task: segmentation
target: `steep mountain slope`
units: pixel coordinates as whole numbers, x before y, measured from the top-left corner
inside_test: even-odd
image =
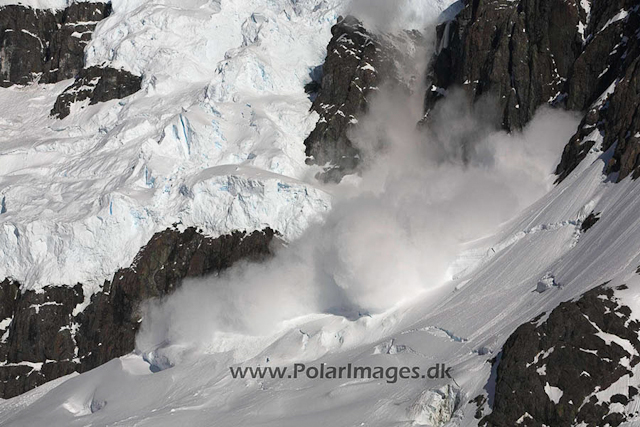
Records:
[[[85,69],[79,80],[93,80],[93,67],[106,64],[142,77],[143,90],[128,98],[97,105],[82,96],[69,107],[73,115],[61,121],[48,116],[59,95],[71,84],[16,86],[2,92],[3,130],[3,221],[5,225],[1,239],[10,259],[2,264],[0,275],[13,277],[29,289],[80,282],[96,289],[120,267],[128,267],[138,251],[156,233],[178,223],[197,226],[215,236],[238,229],[255,230],[270,224],[287,238],[293,238],[329,206],[327,194],[298,181],[308,173],[295,142],[302,140],[314,122],[308,113],[310,103],[303,89],[311,69],[322,62],[330,28],[337,16],[332,4],[313,12],[309,4],[268,9],[259,14],[253,2],[222,9],[217,2],[163,2],[154,6],[142,1],[115,3],[111,16],[99,24],[85,52]],[[309,24],[326,36],[289,37],[296,31],[305,36]],[[282,199],[299,200],[289,213],[280,212]],[[41,230],[52,237],[39,243]],[[244,202],[235,196],[248,189]],[[296,56],[280,54],[289,51],[300,52]],[[225,165],[239,165],[238,171]],[[38,174],[27,173],[37,168]]]
[[[479,1],[469,2],[456,19],[439,27],[440,43],[430,79],[433,85],[426,98],[427,112],[449,87],[460,86],[476,101],[482,97],[488,98],[498,105],[500,113],[495,121],[506,129],[518,129],[529,121],[539,106],[548,103],[580,111],[589,111],[578,131],[567,146],[556,172],[562,180],[578,165],[595,142],[593,133],[596,129],[604,134],[604,148],[617,147],[608,169],[610,173],[618,172],[619,181],[638,169],[637,148],[638,113],[637,109],[640,6],[637,1],[575,1],[547,0],[525,1]]]
[[[315,97],[312,108],[320,117],[314,129],[305,140],[307,163],[323,166],[324,170],[320,176],[323,180],[340,182],[343,176],[357,172],[361,157],[360,149],[351,141],[349,133],[353,131],[358,123],[358,117],[365,115],[369,108],[368,102],[383,84],[391,84],[400,86],[409,91],[411,87],[411,79],[417,79],[420,71],[415,64],[421,64],[424,60],[419,56],[426,51],[427,42],[420,32],[412,31],[390,34],[370,34],[354,16],[348,16],[340,19],[332,29],[332,38],[327,47],[327,56],[322,67],[322,76],[307,87]]]
[[[1,143],[2,186],[3,272],[7,278],[0,286],[4,396],[12,396],[60,375],[105,364],[81,375],[72,374],[0,403],[1,425],[201,425],[238,426],[358,425],[503,426],[638,425],[639,349],[640,186],[632,178],[639,96],[636,89],[638,6],[629,2],[469,1],[455,19],[438,27],[422,126],[442,138],[451,126],[447,147],[427,139],[422,148],[437,160],[422,163],[424,152],[405,149],[416,141],[412,132],[372,140],[375,150],[352,137],[358,123],[398,122],[400,127],[372,127],[381,133],[416,123],[399,104],[412,102],[410,89],[395,104],[372,88],[394,77],[379,64],[387,34],[375,35],[352,17],[338,18],[344,11],[339,1],[270,2],[265,11],[263,3],[114,1],[113,14],[97,26],[78,79],[56,85],[13,87],[0,91],[6,137]],[[395,369],[416,366],[423,372],[436,363],[451,368],[452,378],[258,378],[232,379],[229,367],[291,367],[296,362],[318,367],[354,365]],[[557,170],[559,184],[512,219],[492,230],[481,209],[497,217],[491,192],[530,202],[530,188],[519,174],[505,172],[529,167],[555,133],[568,142]],[[125,99],[98,104],[88,100],[72,103],[63,121],[48,116],[52,107],[68,90],[92,91],[83,75],[104,64],[142,78],[140,91]],[[537,133],[534,113],[543,103],[583,110],[584,118],[572,140],[562,125]],[[518,154],[520,134],[506,136],[466,122],[467,100],[486,109],[485,96],[498,104],[498,125],[511,130],[525,128],[527,146]],[[322,171],[337,181],[372,151],[379,159],[360,165],[363,177],[350,177],[338,186],[322,186],[312,177]],[[139,311],[140,300],[170,294],[185,278],[213,272],[216,276],[188,283],[170,298]],[[509,146],[472,144],[485,136],[509,139]],[[404,248],[424,239],[432,251],[414,253]],[[498,176],[487,191],[474,183],[486,180],[485,174]],[[462,104],[456,104],[456,83],[466,89]],[[442,233],[420,234],[423,221]],[[142,321],[135,353],[109,361],[130,351]],[[458,239],[479,233],[483,237],[460,245]],[[360,96],[360,81],[366,81],[372,92]],[[324,59],[326,68],[320,80],[315,69]],[[389,235],[404,233],[414,239],[392,240]],[[350,245],[367,246],[370,252],[353,252]],[[36,113],[25,114],[25,105],[38,105]],[[243,259],[262,260],[262,264],[235,263]],[[249,319],[257,323],[252,330],[241,327]],[[67,5],[39,2],[35,6],[62,7]],[[457,196],[477,202],[451,203]],[[453,111],[451,122],[435,123]],[[401,33],[402,40],[426,40]],[[368,284],[388,281],[382,290]],[[310,244],[313,268],[306,264]],[[387,271],[373,263],[397,266]],[[312,288],[317,281],[330,290]]]
[[[62,10],[34,9],[30,10],[22,6],[12,5],[3,6],[0,16],[2,67],[0,74],[3,86],[10,86],[14,84],[25,84],[37,79],[44,83],[54,83],[74,77],[84,66],[84,49],[89,42],[98,22],[108,17],[112,12],[110,3],[94,3],[74,3]]]
[[[142,1],[110,4],[88,2],[32,3],[36,6],[60,7],[54,10],[10,5],[0,8],[3,50],[0,68],[12,83],[35,82],[25,86],[13,85],[0,93],[2,137],[0,144],[0,237],[3,298],[1,396],[7,398],[75,370],[84,371],[134,350],[134,337],[139,325],[138,307],[145,299],[169,294],[186,277],[219,271],[242,259],[264,256],[275,231],[289,241],[330,208],[329,194],[301,181],[308,174],[300,144],[314,118],[307,113],[311,104],[303,88],[311,69],[323,60],[325,42],[314,33],[294,40],[289,36],[310,27],[326,34],[336,17],[335,3],[314,10],[309,3],[263,10],[250,2],[221,10],[219,2],[167,2],[155,5]],[[287,48],[300,53],[293,58],[281,54]],[[184,43],[183,33],[191,33],[190,43]],[[51,342],[52,349],[37,343],[33,341]],[[40,40],[35,47],[25,41]]]
[[[594,151],[583,165],[555,189],[495,235],[468,245],[452,272],[454,280],[385,313],[361,317],[353,322],[337,315],[312,315],[289,322],[276,335],[256,337],[219,333],[212,336],[208,352],[184,354],[173,367],[153,374],[142,357],[133,355],[109,363],[89,373],[37,389],[0,405],[4,425],[40,425],[45,418],[52,425],[106,424],[120,422],[129,425],[174,425],[179,422],[202,426],[215,420],[216,425],[345,425],[446,425],[477,425],[475,397],[490,386],[493,360],[516,327],[608,280],[611,286],[626,284],[631,293],[619,295],[632,310],[632,319],[638,319],[636,300],[640,259],[637,213],[640,187],[629,179],[617,185],[607,181],[603,171],[607,156]],[[383,380],[231,379],[228,366],[291,366],[295,361],[317,366],[321,363],[336,366],[418,366],[425,369],[437,362],[452,368],[454,381],[402,380],[390,385]],[[583,221],[594,208],[602,218],[586,232],[580,232]],[[538,282],[552,274],[553,284],[540,293]],[[626,387],[616,383],[607,393],[616,394]],[[638,404],[630,398],[629,409]],[[530,364],[536,355],[527,353]]]
[[[630,175],[636,178],[639,91],[637,87],[638,41],[640,37],[640,6],[635,2],[554,2],[491,2],[475,1],[467,3],[456,19],[439,27],[440,42],[430,79],[434,84],[427,94],[425,124],[429,124],[432,109],[452,85],[461,85],[472,101],[495,99],[502,112],[499,122],[506,129],[518,128],[528,121],[537,107],[544,103],[586,112],[576,134],[568,142],[556,171],[559,181],[566,179],[596,152],[604,152],[606,181],[621,182]],[[484,393],[473,400],[478,406],[476,417],[482,425],[620,425],[637,417],[636,382],[631,379],[638,361],[636,314],[614,295],[614,290],[606,287],[586,293],[579,301],[562,304],[541,320],[544,313],[519,328],[509,339],[493,363],[496,370]],[[537,293],[564,284],[549,272],[538,282]],[[601,213],[596,207],[581,226],[583,232],[598,226]],[[621,248],[616,256],[635,264],[636,252]],[[618,283],[617,291],[629,289],[625,283]],[[594,251],[601,251],[603,242],[594,243]],[[618,201],[625,209],[632,200]]]

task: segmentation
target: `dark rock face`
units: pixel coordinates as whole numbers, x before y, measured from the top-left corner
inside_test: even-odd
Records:
[[[498,101],[500,116],[497,124],[508,131],[520,129],[527,124],[539,106],[546,104],[587,113],[580,127],[567,146],[556,172],[561,181],[582,161],[601,133],[603,138],[602,149],[607,150],[615,144],[615,153],[607,169],[608,173],[619,172],[618,180],[631,174],[640,175],[638,106],[640,90],[638,75],[640,12],[637,0],[595,0],[584,3],[578,0],[469,0],[456,19],[438,27],[439,44],[428,78],[431,88],[426,95],[425,108],[427,117],[435,104],[453,86],[462,86],[473,103],[483,96],[491,97]]]
[[[340,20],[332,29],[332,39],[327,48],[327,55],[323,68],[323,76],[311,109],[320,115],[320,119],[316,127],[305,141],[307,159],[307,163],[323,166],[329,165],[325,173],[325,180],[340,181],[343,175],[353,171],[357,166],[359,154],[357,149],[348,138],[347,131],[367,109],[367,98],[371,92],[377,90],[380,79],[380,45],[376,41],[355,18],[349,16]]]
[[[427,113],[451,86],[458,85],[464,88],[472,101],[478,100],[481,96],[489,94],[497,99],[500,112],[500,125],[507,130],[520,129],[531,119],[537,107],[552,100],[560,93],[581,48],[581,41],[577,29],[582,16],[578,0],[522,0],[518,1],[502,0],[470,0],[454,21],[442,25],[438,28],[439,42],[430,77],[431,88],[426,95],[426,109]]]
[[[81,371],[89,370],[114,358],[128,353],[134,349],[135,338],[141,319],[138,307],[141,302],[154,297],[160,297],[170,294],[179,286],[185,277],[195,277],[221,272],[241,260],[260,261],[270,255],[269,246],[275,235],[271,229],[247,235],[241,231],[214,239],[206,237],[191,228],[182,233],[170,230],[157,234],[139,253],[133,265],[129,268],[116,272],[111,283],[106,283],[102,292],[93,296],[91,305],[77,317],[80,324],[78,342],[81,366]]]
[[[605,390],[625,375],[632,376],[631,368],[640,362],[639,322],[631,318],[631,309],[621,304],[615,296],[615,290],[603,285],[586,293],[578,300],[563,303],[553,310],[545,321],[541,321],[541,317],[519,327],[509,338],[504,346],[498,363],[493,412],[482,419],[481,424],[492,426],[568,426],[580,424],[588,426],[617,426],[629,418],[638,415],[615,411],[609,414],[611,405],[617,402],[625,405],[638,393],[630,387],[627,393],[614,395],[608,401],[600,402],[595,395],[598,391]],[[553,396],[556,387],[562,394],[555,393],[556,404],[551,399],[549,393]]]
[[[47,287],[40,293],[29,291],[20,293],[18,284],[6,279],[0,285],[0,289],[3,319],[10,319],[11,323],[2,331],[3,335],[0,341],[0,357],[7,363],[0,368],[0,395],[11,397],[45,383],[52,379],[72,373],[75,369],[73,363],[75,344],[71,327],[74,308],[83,301],[82,286],[68,287]]]
[[[565,148],[561,161],[556,170],[560,180],[564,179],[584,158],[598,138],[602,137],[602,150],[606,151],[615,145],[612,158],[607,166],[606,173],[618,173],[617,179],[621,180],[630,175],[636,178],[640,175],[640,114],[638,108],[640,101],[640,41],[640,5],[632,1],[616,1],[614,2],[595,2],[593,16],[588,28],[589,35],[583,52],[574,65],[573,73],[568,83],[567,107],[574,109],[588,110],[577,132]],[[622,19],[611,22],[621,10],[628,11],[628,15]]]
[[[70,114],[71,104],[89,99],[89,105],[94,105],[101,102],[105,102],[114,99],[121,99],[138,92],[141,88],[142,78],[134,75],[126,71],[107,67],[90,67],[80,71],[74,83],[69,87],[58,97],[50,115],[61,119],[66,117]]]
[[[585,111],[625,71],[637,55],[637,40],[631,40],[639,28],[637,20],[638,2],[634,0],[627,0],[605,1],[592,1],[592,8],[584,32],[585,41],[580,54],[573,65],[571,75],[567,85],[567,105],[568,109]],[[615,20],[620,11],[628,11],[637,16]]]
[[[320,118],[315,128],[305,141],[307,159],[307,163],[325,167],[325,171],[319,178],[328,181],[340,181],[344,175],[355,172],[361,155],[349,137],[349,133],[367,111],[369,98],[385,82],[403,85],[402,79],[399,75],[400,51],[394,47],[394,42],[403,42],[388,35],[375,35],[367,31],[357,19],[351,16],[339,18],[338,22],[332,29],[332,38],[327,48],[327,55],[322,71],[321,81],[315,81],[306,86],[307,91],[313,94],[314,101],[311,109],[319,114]],[[411,32],[406,34],[409,39],[420,41],[422,36],[417,32]]]
[[[110,3],[90,3],[82,2],[72,4],[64,10],[60,11],[43,10],[11,5],[0,8],[0,86],[6,87],[15,84],[26,84],[36,80],[42,83],[53,83],[74,77],[84,67],[84,49],[90,40],[96,25],[99,21],[109,16],[112,10]]]
[[[110,3],[83,3],[74,3],[62,11],[57,11],[34,9],[21,6],[5,6],[0,9],[0,85],[6,87],[16,84],[27,84],[32,82],[53,83],[74,77],[76,81],[59,96],[51,112],[54,117],[63,118],[69,115],[71,104],[88,99],[90,105],[114,99],[121,99],[140,90],[142,78],[125,71],[106,67],[84,68],[84,51],[98,22],[110,15],[112,11]]]
[[[585,218],[581,225],[581,231],[584,232],[588,231],[591,228],[600,220],[600,213],[596,213],[592,212]]]
[[[150,298],[167,296],[181,285],[184,278],[216,273],[228,268],[239,260],[260,261],[270,255],[270,246],[276,234],[270,229],[249,234],[238,232],[216,238],[205,237],[192,227],[182,232],[172,229],[156,234],[138,254],[132,266],[117,272],[111,282],[106,282],[102,291],[92,296],[89,305],[81,311],[84,298],[82,286],[68,287],[47,287],[41,292],[28,291],[20,292],[20,284],[7,279],[0,283],[0,322],[0,360],[6,361],[0,368],[0,396],[5,399],[18,395],[46,382],[77,371],[82,372],[92,369],[114,358],[127,354],[133,350],[141,318],[138,310],[141,303]]]

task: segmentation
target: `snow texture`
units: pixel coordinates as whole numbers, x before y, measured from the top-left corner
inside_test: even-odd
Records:
[[[640,184],[629,179],[613,185],[602,173],[608,155],[595,151],[565,181],[493,235],[469,244],[468,250],[487,254],[476,266],[440,288],[386,312],[349,321],[340,316],[324,314],[310,315],[289,321],[278,333],[254,338],[235,334],[219,334],[211,351],[195,354],[185,353],[182,362],[154,374],[141,356],[132,355],[113,361],[90,372],[52,383],[0,404],[1,425],[98,425],[114,423],[166,426],[179,424],[206,425],[213,418],[219,426],[363,425],[382,426],[407,422],[426,423],[435,418],[449,417],[451,400],[441,398],[449,394],[438,382],[408,381],[389,384],[375,380],[232,380],[228,374],[228,366],[284,366],[295,362],[340,364],[353,363],[381,366],[429,366],[434,359],[453,367],[452,373],[460,388],[462,406],[455,409],[449,425],[473,426],[475,406],[463,404],[480,392],[491,374],[486,352],[472,351],[484,347],[499,348],[518,325],[609,279],[613,285],[626,283],[631,289],[620,292],[621,300],[640,315],[640,302],[634,289],[640,282],[635,270],[640,263],[640,221],[636,215],[640,206]],[[603,214],[601,220],[575,243],[573,222],[587,204]],[[563,287],[552,287],[542,294],[531,291],[550,270]],[[611,395],[627,386],[626,377],[605,392]],[[556,399],[560,391],[548,387],[550,398]],[[514,239],[525,230],[539,230]],[[405,351],[380,351],[394,346]],[[434,334],[433,330],[447,330],[450,334]],[[463,288],[455,289],[461,281],[469,281]],[[464,337],[455,341],[448,336]],[[556,228],[547,225],[568,224]],[[618,254],[635,254],[629,258]]]
[[[144,76],[143,91],[126,99],[93,106],[73,104],[72,115],[61,122],[47,116],[57,97],[70,82],[47,86],[35,85],[0,90],[0,200],[0,245],[3,261],[0,265],[0,280],[10,276],[28,289],[82,283],[90,295],[119,268],[129,266],[138,250],[156,233],[174,224],[200,227],[207,235],[216,236],[235,230],[251,231],[271,226],[288,239],[296,238],[309,224],[319,220],[332,204],[330,196],[310,183],[314,171],[306,167],[303,142],[317,118],[303,89],[311,71],[323,61],[330,30],[340,11],[338,1],[263,2],[259,1],[227,2],[199,0],[162,1],[126,0],[113,2],[114,14],[99,24],[86,52],[88,65],[107,64]],[[37,7],[65,7],[66,1],[41,1],[28,4]]]
[[[0,90],[0,156],[2,211],[0,218],[1,276],[10,275],[34,289],[50,283],[81,282],[96,286],[118,267],[128,265],[139,248],[155,232],[175,222],[198,226],[214,236],[237,228],[251,230],[271,225],[292,241],[334,206],[331,195],[313,185],[313,170],[305,166],[302,142],[317,118],[308,113],[310,103],[302,89],[313,67],[322,62],[330,27],[342,9],[338,1],[172,1],[114,0],[114,15],[100,24],[86,53],[90,64],[108,63],[144,76],[143,91],[126,100],[82,108],[61,122],[46,117],[54,99],[69,83]],[[602,153],[597,143],[573,174],[512,219],[461,246],[447,267],[447,280],[385,309],[348,318],[337,313],[312,312],[285,320],[275,328],[257,335],[203,328],[208,340],[196,350],[176,344],[166,355],[172,363],[151,364],[153,352],[127,355],[84,374],[68,376],[0,404],[1,426],[180,425],[253,426],[302,426],[477,425],[470,399],[482,392],[491,374],[490,360],[517,326],[601,283],[640,285],[636,269],[640,262],[640,182],[627,179],[615,185],[602,172],[612,153]],[[430,366],[435,360],[452,368],[456,389],[447,381],[314,380],[306,379],[233,380],[228,366],[285,366],[294,363],[381,366]],[[602,213],[599,222],[585,234],[580,231],[581,222],[592,211]],[[622,292],[621,299],[640,317],[638,292]],[[528,188],[516,186],[516,198],[528,199]],[[559,399],[561,391],[548,385],[549,399]],[[600,396],[626,387],[625,379]],[[283,296],[296,301],[295,288]],[[36,6],[53,6],[57,4],[40,2]],[[545,292],[535,292],[541,282]]]

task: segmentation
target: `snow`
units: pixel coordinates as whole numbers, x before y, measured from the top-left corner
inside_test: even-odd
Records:
[[[606,333],[600,331],[595,335],[604,340],[607,345],[611,345],[611,343],[616,343],[626,351],[632,356],[637,355],[637,352],[630,341],[617,336],[612,334]]]
[[[532,365],[536,365],[537,364],[539,360],[543,360],[547,358],[554,350],[554,347],[551,347],[551,348],[545,351],[541,351],[537,354],[535,355],[533,360],[531,363],[527,363],[526,366],[527,368]]]
[[[286,240],[293,240],[331,208],[331,196],[313,180],[316,170],[306,165],[303,142],[318,119],[304,90],[313,69],[323,62],[331,28],[347,4],[341,0],[269,1],[222,2],[218,0],[115,0],[111,17],[99,22],[86,51],[87,65],[110,65],[143,76],[142,91],[126,99],[90,106],[87,101],[73,104],[71,116],[59,122],[47,116],[57,97],[72,81],[66,81],[55,85],[18,87],[0,90],[0,197],[3,201],[0,217],[1,278],[10,277],[24,285],[23,289],[39,289],[48,285],[83,284],[89,296],[119,269],[129,266],[139,249],[157,232],[177,224],[200,227],[206,235],[215,237],[237,229],[249,232],[269,226],[280,232]],[[67,7],[69,1],[33,1],[21,3],[40,8]],[[428,8],[432,18],[453,2],[439,0]]]
[[[600,32],[604,31],[607,28],[611,25],[619,21],[623,20],[627,18],[629,14],[629,10],[622,9],[607,21],[599,31]]]
[[[413,420],[414,425],[435,426],[443,425],[451,420],[453,414],[458,400],[457,392],[454,387],[448,385],[436,390],[426,390],[409,409],[408,414],[409,419]]]
[[[563,394],[563,391],[556,387],[552,386],[550,386],[548,382],[547,382],[544,387],[545,393],[546,393],[550,400],[556,404],[558,404]]]
[[[0,197],[3,201],[0,218],[1,278],[10,277],[32,290],[45,286],[83,283],[88,294],[96,291],[117,269],[129,266],[137,252],[155,233],[175,224],[200,227],[206,234],[214,237],[237,229],[251,231],[270,226],[291,241],[311,223],[320,220],[331,205],[331,196],[313,183],[314,170],[306,165],[303,141],[314,126],[318,115],[309,113],[311,103],[303,89],[311,70],[323,61],[331,27],[339,13],[340,2],[335,0],[316,5],[315,1],[222,3],[214,1],[122,1],[113,1],[114,14],[99,24],[87,49],[87,65],[109,64],[144,76],[143,91],[124,100],[91,106],[86,102],[72,105],[72,115],[61,122],[47,116],[58,94],[72,82],[66,81],[56,85],[17,87],[0,90],[0,146]],[[67,2],[30,2],[34,7],[65,7]]]
[[[533,418],[529,413],[525,412],[516,422],[517,424],[521,424],[522,423],[528,419],[532,419]]]
[[[371,64],[367,63],[365,65],[360,68],[363,70],[367,70],[374,71],[375,73],[375,69]]]
[[[317,119],[302,88],[312,69],[323,61],[330,28],[340,11],[339,1],[257,2],[114,0],[114,15],[99,25],[86,53],[90,64],[108,63],[144,75],[143,91],[125,100],[83,108],[61,122],[46,117],[55,97],[71,83],[0,90],[0,183],[3,211],[0,218],[1,277],[10,275],[33,290],[48,284],[84,283],[94,290],[120,266],[127,266],[153,233],[176,223],[198,226],[212,236],[238,229],[255,230],[271,225],[291,241],[330,210],[333,197],[311,179],[315,171],[305,165],[303,141]],[[449,281],[383,312],[351,319],[334,314],[312,313],[284,321],[277,329],[254,336],[212,330],[209,345],[197,351],[183,345],[166,350],[171,362],[153,358],[154,352],[130,354],[84,374],[66,377],[0,403],[1,426],[153,425],[158,426],[191,425],[244,426],[379,426],[452,422],[461,426],[473,426],[475,406],[466,402],[483,391],[491,374],[491,349],[499,349],[516,327],[601,283],[639,285],[635,270],[640,263],[640,183],[627,179],[616,185],[602,174],[608,154],[600,152],[601,134],[590,135],[598,142],[571,176],[492,234],[461,246],[458,257],[449,265]],[[430,366],[436,361],[452,367],[456,388],[451,381],[406,380],[391,384],[379,380],[231,379],[229,366],[288,366],[297,362],[343,366],[349,363],[371,366]],[[591,211],[602,212],[598,225],[582,235],[580,223]],[[640,317],[640,301],[635,290],[621,291],[622,298]],[[546,383],[545,392],[557,404],[563,391]],[[31,2],[38,7],[58,7],[59,2]],[[551,349],[534,356],[533,364],[549,356]],[[602,335],[602,340],[628,345],[613,336]],[[545,292],[532,292],[542,281]]]
[[[586,17],[585,22],[579,21],[577,25],[578,27],[578,31],[584,44],[586,40],[586,36],[585,31],[590,21],[591,17],[591,5],[590,0],[580,0],[580,6],[585,13]]]
[[[0,322],[0,329],[5,330],[11,323],[13,318],[11,317],[7,318],[6,318],[1,321]]]
[[[512,221],[507,223],[495,234],[466,245],[477,254],[487,254],[485,259],[466,269],[459,278],[385,312],[352,320],[329,314],[311,315],[287,321],[277,333],[258,337],[219,334],[205,353],[191,353],[187,348],[175,349],[175,365],[152,375],[141,356],[130,355],[63,382],[35,401],[34,396],[40,388],[0,404],[0,422],[4,425],[38,425],[46,418],[48,425],[71,425],[102,424],[204,425],[213,418],[218,426],[232,426],[357,425],[383,426],[406,421],[421,423],[439,414],[449,414],[447,399],[431,404],[446,384],[420,381],[406,381],[390,384],[373,380],[232,380],[227,372],[230,365],[255,366],[259,365],[284,366],[300,361],[336,365],[351,363],[375,366],[430,366],[435,360],[450,366],[463,397],[452,415],[461,426],[474,425],[475,406],[465,403],[482,390],[491,372],[487,353],[471,351],[480,348],[499,348],[518,325],[608,280],[619,285],[636,276],[635,269],[640,263],[640,218],[640,184],[629,179],[615,185],[602,174],[607,154],[594,151],[567,179]],[[574,242],[575,229],[587,210],[602,212],[600,223]],[[531,291],[550,270],[562,287],[554,287],[541,294]],[[546,389],[550,399],[557,402],[563,392],[549,384]],[[550,349],[536,356],[539,361],[549,354]],[[626,298],[630,299],[638,294],[630,290]],[[552,224],[567,224],[561,227],[548,227]],[[466,280],[464,288],[456,286]]]

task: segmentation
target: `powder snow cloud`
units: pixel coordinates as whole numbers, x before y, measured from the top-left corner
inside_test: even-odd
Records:
[[[554,179],[552,173],[564,145],[579,124],[576,115],[542,108],[523,132],[510,134],[495,129],[490,98],[471,107],[461,91],[454,91],[430,113],[429,126],[416,126],[423,117],[423,88],[418,83],[410,96],[382,87],[379,96],[371,98],[370,110],[350,137],[361,150],[363,162],[360,175],[347,177],[340,185],[326,188],[333,196],[333,208],[321,224],[312,225],[299,239],[274,249],[274,258],[262,264],[243,263],[218,276],[186,281],[180,290],[164,301],[150,301],[137,342],[138,350],[162,354],[163,349],[193,347],[225,351],[233,349],[233,340],[226,347],[220,335],[267,336],[281,329],[282,322],[312,313],[325,313],[354,318],[366,314],[382,313],[448,281],[447,270],[454,261],[462,243],[489,234],[519,211],[549,191]],[[166,350],[165,355],[171,359],[175,354]]]

